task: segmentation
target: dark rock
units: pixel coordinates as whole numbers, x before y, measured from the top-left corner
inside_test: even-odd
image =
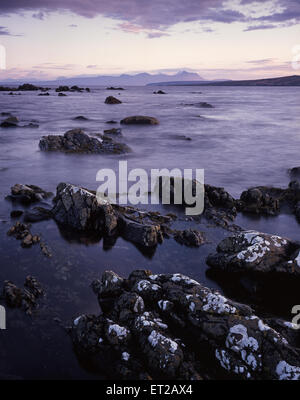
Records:
[[[116,135],[121,136],[122,134],[122,130],[119,128],[112,128],[114,129],[104,130],[104,134],[107,135]]]
[[[91,360],[107,378],[140,379],[142,375],[150,378],[197,380],[204,374],[211,379],[226,379],[262,380],[266,379],[279,380],[300,379],[299,349],[288,342],[286,338],[291,338],[291,326],[282,321],[276,321],[277,330],[254,314],[249,306],[235,302],[181,274],[168,274],[152,275],[150,271],[135,271],[125,280],[111,271],[106,271],[101,280],[92,284],[102,310],[101,316],[82,315],[74,320],[71,332],[72,340],[78,355],[86,360]],[[110,360],[109,367],[104,360]]]
[[[111,120],[105,122],[108,124],[117,124],[117,121]]]
[[[288,239],[282,237],[254,231],[243,231],[225,239],[218,244],[217,253],[210,255],[207,259],[207,263],[211,268],[232,273],[256,274],[277,273],[295,276],[300,276],[300,259],[299,255],[300,243],[294,242]]]
[[[58,95],[59,97],[63,97],[67,96],[67,95],[61,92],[59,92]]]
[[[198,230],[187,229],[187,230],[180,231],[176,231],[174,237],[174,238],[178,243],[191,247],[199,247],[203,244],[205,243],[205,239],[203,233],[198,231]]]
[[[15,222],[17,223],[8,230],[7,235],[10,236],[14,236],[17,240],[21,240],[21,246],[25,248],[31,247],[32,245],[36,244],[40,241],[40,237],[37,235],[33,235],[30,231],[30,226],[19,222]]]
[[[107,87],[106,90],[119,90],[117,91],[126,90],[124,88],[120,87]]]
[[[32,313],[33,309],[37,307],[37,299],[44,295],[44,291],[41,285],[37,280],[37,279],[31,276],[27,276],[24,285],[24,289],[18,288],[15,284],[10,281],[5,281],[3,289],[3,296],[8,306],[14,308],[23,308],[28,314]]]
[[[45,88],[36,86],[31,84],[26,83],[22,85],[20,85],[17,89],[17,91],[30,91],[45,90]]]
[[[70,88],[67,86],[60,86],[54,90],[57,92],[66,92],[70,91]]]
[[[105,103],[106,104],[120,104],[123,102],[118,99],[112,96],[110,96],[106,98]]]
[[[45,93],[41,93],[37,96],[49,96],[51,95],[47,92]]]
[[[119,123],[124,124],[128,124],[126,125],[133,124],[152,125],[156,125],[160,123],[159,122],[156,118],[152,117],[144,116],[132,116],[125,118]]]
[[[18,126],[18,122],[19,122],[18,118],[14,116],[9,116],[11,117],[6,118],[1,124],[0,126],[3,127],[9,128],[10,127],[16,127]]]
[[[288,170],[288,171],[290,175],[291,179],[299,179],[300,177],[300,167],[295,167]]]
[[[85,88],[86,92],[90,93],[91,92],[90,88]]]
[[[50,219],[52,218],[52,215],[51,210],[46,209],[42,207],[35,207],[31,210],[27,211],[25,211],[24,216],[24,221],[27,222],[32,222],[30,223],[38,222]]]
[[[20,218],[18,217],[22,216],[23,212],[24,211],[18,210],[12,210],[10,214],[11,218]]]
[[[31,185],[15,184],[11,189],[11,195],[6,197],[6,199],[19,202],[23,204],[30,204],[35,202],[39,202],[48,198],[52,196],[52,192],[47,192],[37,186],[33,185]]]
[[[84,153],[107,154],[122,154],[130,151],[129,147],[122,143],[118,143],[109,138],[102,137],[102,139],[98,139],[93,137],[88,136],[82,129],[74,129],[65,133],[64,136],[56,135],[43,136],[40,141],[39,144],[40,149],[44,151],[60,151],[68,153]]]
[[[96,195],[86,190],[69,184],[62,183],[57,186],[57,193],[54,201],[54,205],[52,212],[54,219],[60,224],[69,226],[79,231],[95,231],[106,232],[107,234],[111,234],[118,224],[118,218],[112,206],[108,203],[99,204]]]
[[[155,94],[166,94],[164,91],[160,90],[157,91],[152,93]]]
[[[78,116],[73,119],[75,120],[81,120],[85,121],[89,119],[83,116]]]
[[[257,214],[261,214],[274,215],[278,214],[280,210],[280,203],[279,199],[271,196],[268,188],[260,187],[252,188],[247,190],[242,193],[240,198],[239,209],[245,212]]]
[[[163,237],[161,230],[160,225],[146,224],[139,223],[131,220],[125,217],[122,220],[122,229],[121,227],[122,236],[127,240],[145,247],[155,247],[158,243],[162,243]]]

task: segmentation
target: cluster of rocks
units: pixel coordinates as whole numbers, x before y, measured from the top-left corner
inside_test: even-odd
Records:
[[[249,306],[235,302],[181,274],[164,274],[154,275],[149,271],[133,271],[127,280],[110,271],[105,271],[100,281],[94,281],[91,286],[97,296],[102,312],[99,316],[91,315],[82,315],[74,319],[71,330],[71,335],[78,357],[89,361],[103,374],[108,378],[137,379],[175,379],[198,380],[204,378],[219,378],[252,380],[257,379],[287,380],[300,378],[300,350],[294,344],[294,332],[292,324],[281,320],[263,320],[254,314]]]
[[[30,225],[24,224],[18,221],[15,225],[11,227],[7,233],[8,236],[14,236],[17,240],[21,240],[21,246],[26,248],[31,247],[31,246],[40,242],[40,236],[36,235],[33,235],[30,230]]]
[[[44,291],[41,285],[37,280],[37,279],[31,276],[27,276],[24,284],[24,288],[20,288],[16,286],[13,282],[9,281],[5,281],[4,283],[2,296],[8,306],[14,308],[22,308],[27,314],[31,314],[33,310],[37,307],[37,300],[44,295]]]
[[[68,131],[63,135],[52,135],[44,136],[40,139],[39,146],[42,151],[59,151],[67,153],[113,154],[121,154],[131,152],[130,148],[125,144],[116,142],[105,136],[101,136],[100,138],[92,137],[84,133],[83,129],[73,129]]]
[[[35,122],[33,121],[26,125],[19,125],[19,119],[15,116],[14,116],[9,113],[6,114],[8,114],[6,118],[0,123],[0,127],[5,128],[12,128],[23,127],[28,128],[26,127],[33,128],[37,128],[40,126]]]
[[[118,91],[125,90],[124,88],[120,87],[107,87],[106,90],[114,90]]]
[[[34,185],[15,184],[11,189],[11,194],[6,197],[7,200],[15,201],[26,205],[42,201],[47,199],[53,195],[53,193],[45,191],[39,187],[35,185]]]
[[[0,86],[0,91],[7,91],[11,92],[18,91],[39,91],[37,90],[43,91],[47,91],[51,89],[49,88],[41,87],[26,83],[24,84],[19,86],[15,88],[10,87],[6,87]]]
[[[154,91],[153,94],[165,94],[167,93],[161,90],[157,90],[159,91]]]
[[[66,86],[60,86],[54,90],[58,93],[65,92],[78,92],[82,93],[83,91],[90,92],[90,88],[81,88],[75,85],[71,87],[64,85]]]

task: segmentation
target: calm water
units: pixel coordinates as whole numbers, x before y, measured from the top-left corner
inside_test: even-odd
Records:
[[[289,181],[288,168],[300,165],[299,153],[300,121],[299,105],[300,96],[298,88],[165,87],[166,95],[153,95],[154,87],[131,87],[119,93],[94,87],[91,93],[71,93],[66,97],[58,97],[53,91],[49,97],[40,97],[35,93],[24,93],[20,96],[10,96],[0,91],[0,112],[10,112],[21,120],[21,125],[37,119],[40,128],[0,129],[0,196],[0,250],[1,254],[0,285],[6,278],[21,286],[28,274],[36,275],[48,293],[33,317],[24,316],[20,310],[7,310],[7,331],[0,331],[0,373],[25,378],[99,378],[95,373],[79,363],[73,353],[70,341],[61,325],[68,325],[74,316],[84,313],[98,313],[96,298],[89,287],[90,282],[108,268],[126,276],[134,269],[147,268],[157,272],[183,272],[211,287],[223,289],[206,276],[205,257],[227,233],[203,224],[194,225],[205,232],[209,243],[199,249],[187,249],[169,239],[152,254],[143,254],[133,245],[120,238],[112,249],[103,251],[103,243],[90,243],[61,233],[53,221],[33,224],[32,232],[40,233],[53,252],[53,257],[49,260],[42,255],[38,246],[26,250],[21,248],[19,242],[5,235],[12,223],[8,214],[14,208],[21,208],[3,200],[14,183],[34,184],[54,192],[58,183],[62,181],[97,189],[96,174],[101,167],[117,169],[119,159],[128,160],[128,168],[205,168],[205,182],[223,187],[236,197],[246,188],[259,185],[287,186]],[[103,130],[120,126],[105,124],[109,120],[119,121],[124,117],[138,114],[153,116],[160,120],[159,126],[122,126],[123,139],[134,151],[126,156],[84,155],[72,155],[39,152],[38,143],[41,135],[62,134],[72,128],[80,127],[90,134],[103,133]],[[278,217],[251,219],[240,215],[235,222],[241,226],[299,239],[300,228],[293,215],[282,215]],[[107,95],[114,95],[124,102],[119,105],[104,105]],[[204,101],[210,103],[216,108],[206,109],[190,105]],[[78,114],[87,117],[89,121],[73,121]],[[176,224],[181,228],[186,225],[182,220]],[[183,135],[193,140],[182,140]]]

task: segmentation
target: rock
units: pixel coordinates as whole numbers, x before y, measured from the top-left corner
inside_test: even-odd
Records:
[[[12,210],[10,214],[11,218],[20,218],[18,217],[22,216],[23,212],[22,210]]]
[[[187,230],[180,231],[176,231],[174,237],[175,240],[179,243],[185,245],[189,247],[199,247],[203,244],[205,243],[205,239],[203,233],[198,231],[199,230],[185,229]]]
[[[106,104],[120,104],[123,102],[118,99],[112,96],[110,96],[106,98],[105,103]]]
[[[54,90],[57,92],[63,92],[70,91],[70,88],[67,86],[60,86]]]
[[[184,105],[189,106],[194,106],[200,108],[213,108],[215,107],[210,104],[206,102],[198,102],[200,103],[186,104]]]
[[[100,139],[88,136],[82,129],[72,129],[64,134],[63,136],[55,135],[43,136],[39,142],[39,146],[42,151],[60,151],[68,153],[74,153],[117,154],[122,154],[128,152],[130,152],[130,148],[124,144],[115,142],[112,139],[103,137]]]
[[[110,120],[105,122],[108,124],[116,124],[117,122],[118,121]]]
[[[130,124],[134,124],[151,125],[155,125],[159,124],[159,122],[156,118],[152,117],[144,116],[132,116],[125,118],[119,123],[128,125]]]
[[[47,88],[40,87],[30,84],[26,83],[22,85],[20,85],[17,89],[17,91],[32,91],[43,90],[47,90]]]
[[[115,135],[122,136],[122,130],[119,128],[112,128],[114,129],[104,130],[104,134],[107,135]]]
[[[58,95],[59,97],[63,97],[67,96],[67,95],[61,92],[59,92]]]
[[[86,190],[69,184],[62,183],[57,186],[57,193],[54,199],[54,206],[52,210],[52,214],[54,218],[59,224],[71,227],[78,231],[90,231],[111,234],[118,224],[118,218],[112,206],[108,203],[99,204],[97,200],[96,195]]]
[[[31,210],[27,211],[25,211],[24,216],[24,221],[27,222],[32,222],[30,223],[38,222],[50,219],[52,218],[52,215],[51,210],[43,208],[44,207],[35,207]]]
[[[3,296],[8,306],[14,308],[22,308],[27,312],[25,313],[31,314],[33,309],[37,307],[37,299],[44,295],[44,291],[41,285],[37,280],[37,279],[31,276],[27,276],[24,285],[24,289],[19,289],[15,284],[10,281],[5,281],[3,289]]]
[[[152,93],[155,94],[166,94],[164,91],[160,90],[157,91]]]
[[[37,96],[49,96],[51,95],[47,92],[45,93],[41,93]]]
[[[86,92],[90,93],[91,92],[90,88],[85,88]]]
[[[6,199],[19,202],[23,204],[30,204],[35,202],[39,202],[48,198],[52,196],[53,195],[51,192],[47,192],[37,186],[33,185],[31,185],[15,184],[11,189],[11,195],[6,197]]]
[[[211,268],[230,273],[264,274],[269,273],[277,273],[295,276],[300,276],[300,259],[299,255],[300,243],[294,242],[288,239],[279,236],[253,231],[243,231],[225,239],[218,244],[217,253],[210,255],[207,259],[207,263]]]
[[[122,236],[127,240],[134,243],[141,245],[145,247],[155,247],[158,243],[162,243],[163,239],[162,232],[159,225],[148,224],[144,224],[136,222],[124,217],[122,220],[122,229],[121,227]]]
[[[117,91],[126,90],[124,88],[120,87],[107,87],[106,90],[119,90]]]
[[[85,121],[89,119],[83,116],[78,116],[73,119],[75,120],[80,120]]]
[[[49,248],[46,244],[46,243],[40,241],[40,247],[42,252],[46,257],[51,258],[52,256],[52,254]]]
[[[92,285],[102,310],[101,316],[81,315],[74,320],[71,331],[71,335],[77,354],[86,360],[90,360],[107,378],[138,379],[143,375],[155,379],[199,380],[204,372],[209,379],[278,380],[300,379],[300,349],[289,343],[291,327],[283,321],[270,321],[277,330],[254,314],[249,306],[235,302],[181,274],[164,274],[154,275],[149,271],[135,271],[125,280],[111,271],[103,273],[101,281],[95,281]],[[111,363],[105,363],[109,359]]]
[[[10,236],[14,236],[17,240],[21,240],[21,246],[25,248],[31,247],[32,245],[36,244],[40,241],[40,237],[37,235],[33,235],[30,231],[30,226],[19,222],[15,222],[17,223],[8,230],[7,235]]]
[[[270,189],[262,187],[257,187],[255,188],[251,188],[243,192],[240,197],[239,209],[245,212],[257,214],[261,214],[274,215],[278,214],[280,210],[280,202],[278,198],[274,198],[268,193]]]
[[[11,117],[6,118],[1,124],[0,126],[3,127],[7,127],[5,128],[12,127],[16,127],[18,126],[18,122],[19,122],[18,118],[14,116],[9,116]]]
[[[292,179],[296,179],[300,178],[300,167],[294,167],[288,170],[288,171],[291,178]]]
[[[71,87],[70,90],[71,91],[81,92],[85,89],[79,87],[76,85],[75,85]]]
[[[52,210],[52,214],[57,223],[67,228],[72,228],[79,232],[84,232],[105,237],[110,236],[121,236],[127,240],[146,248],[153,248],[163,240],[163,234],[159,220],[163,222],[170,221],[170,217],[161,218],[157,215],[152,215],[133,210],[129,207],[122,207],[111,204],[107,201],[98,202],[95,193],[79,187],[64,183],[60,183],[57,188],[57,194],[53,201],[54,205]],[[133,213],[137,214],[136,218]]]

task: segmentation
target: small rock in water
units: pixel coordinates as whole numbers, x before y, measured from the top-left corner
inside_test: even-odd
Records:
[[[12,210],[10,214],[11,218],[20,218],[18,217],[22,216],[23,212],[22,210]]]
[[[112,96],[110,96],[106,98],[105,103],[106,104],[120,104],[123,102],[118,99]]]
[[[159,124],[159,122],[156,118],[147,116],[131,116],[123,119],[120,123],[130,125],[130,124],[147,125],[155,125]]]

